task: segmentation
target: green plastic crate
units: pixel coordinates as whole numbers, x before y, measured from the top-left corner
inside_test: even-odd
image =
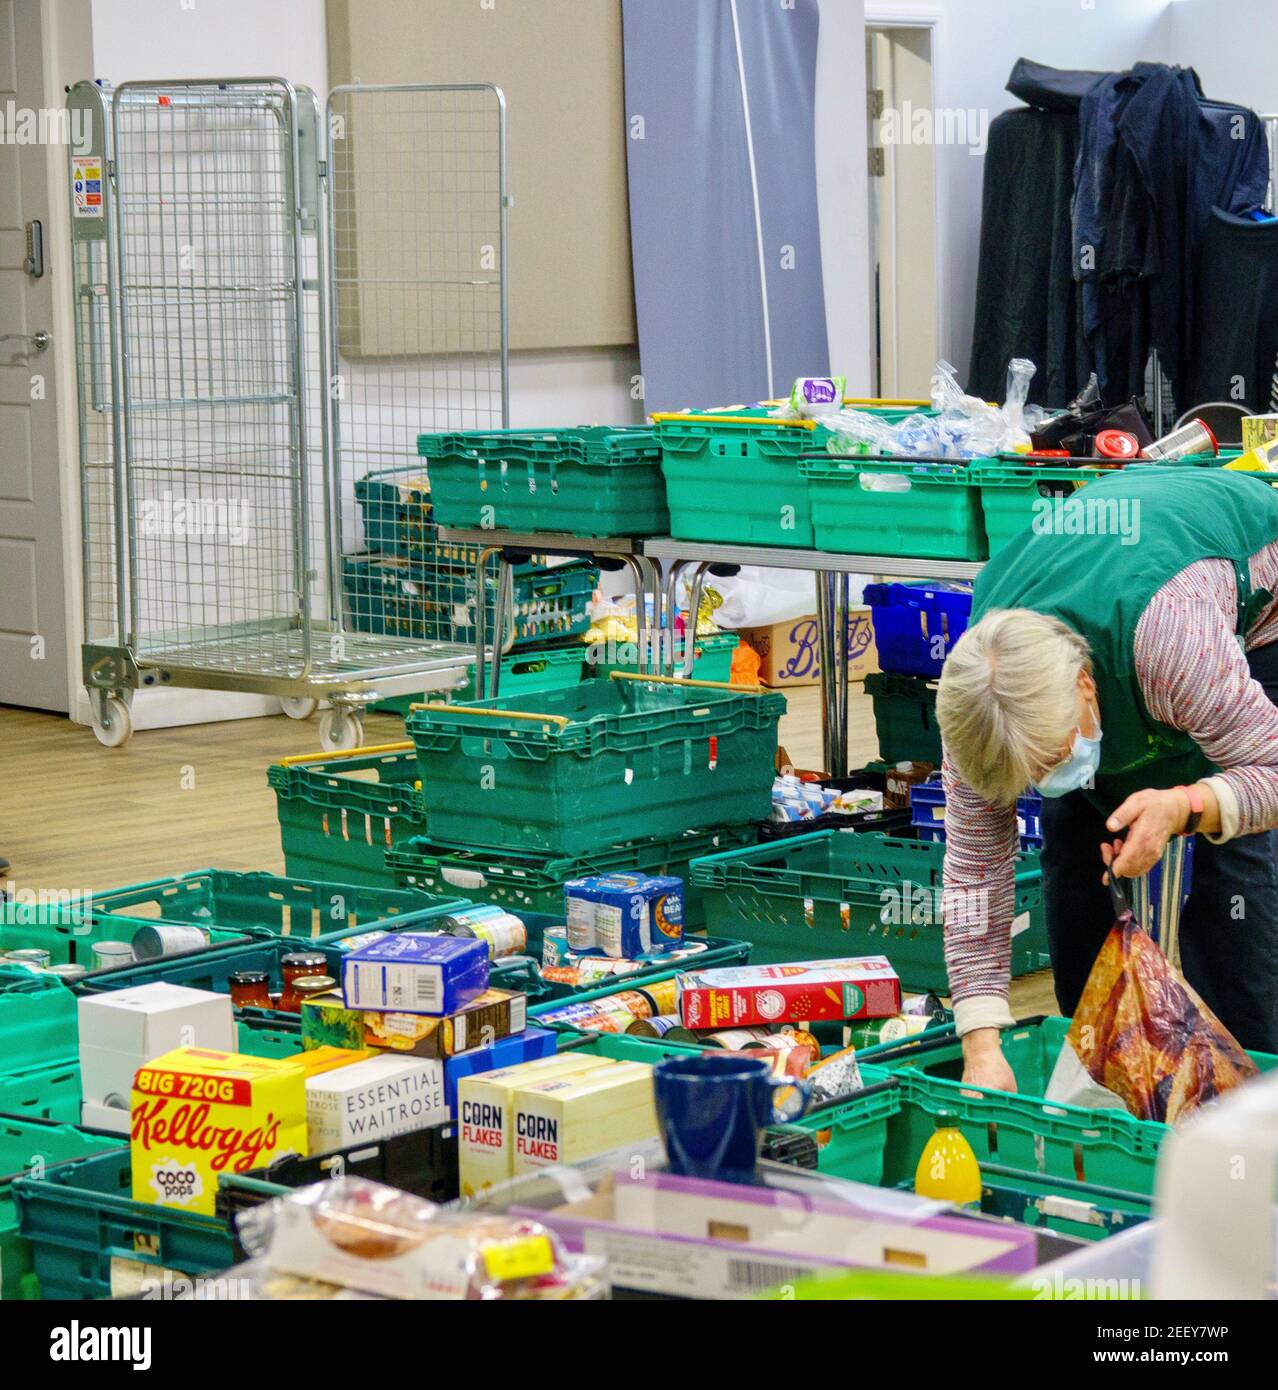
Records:
[[[0,951],[40,948],[49,951],[51,964],[74,964],[93,970],[93,947],[101,941],[128,940],[137,924],[122,925],[113,918],[111,905],[117,890],[93,894],[91,907],[68,910],[25,907],[19,904],[0,905]],[[229,929],[213,932],[210,944],[230,944],[246,940],[242,931]]]
[[[34,1269],[44,1299],[106,1299],[112,1295],[112,1262],[118,1259],[194,1275],[226,1270],[234,1261],[234,1247],[228,1226],[218,1218],[133,1200],[129,1150],[117,1149],[48,1169],[43,1178],[21,1177],[11,1183],[21,1237],[30,1243]]]
[[[972,466],[979,489],[987,536],[991,555],[1028,528],[1046,505],[1049,509],[1056,498],[1067,498],[1086,483],[1113,471],[1092,466],[1019,464],[992,459],[975,461]]]
[[[411,712],[406,726],[417,747],[428,833],[436,841],[577,856],[632,840],[679,834],[712,816],[715,823],[732,826],[769,815],[779,719],[786,705],[780,694],[696,686],[677,681],[626,679],[616,672],[610,681],[588,681],[573,689],[484,701],[472,707],[429,705]]]
[[[429,481],[418,465],[367,474],[354,483],[354,495],[361,509],[365,546],[370,552],[411,558],[436,539],[438,529],[432,517]]]
[[[0,982],[14,981],[8,988],[0,988],[0,1076],[37,1068],[75,1053],[77,1049],[77,1006],[75,993],[55,977],[0,970]],[[118,971],[97,972],[92,978],[104,978],[116,975]]]
[[[471,642],[476,640],[477,579],[473,571],[419,568],[403,558],[368,554],[343,557],[343,581],[350,620],[357,631],[420,640]],[[588,605],[598,584],[598,568],[585,563],[529,573],[513,581],[514,646],[518,647],[584,634],[590,627]],[[497,590],[496,576],[485,577],[485,632],[492,634]]]
[[[765,1136],[764,1155],[809,1166],[833,1177],[879,1186],[912,1190],[918,1160],[935,1130],[935,1116],[944,1109],[955,1113],[955,1122],[971,1143],[981,1166],[982,1188],[980,1207],[985,1214],[1053,1230],[1058,1234],[1088,1240],[1102,1239],[1151,1217],[1151,1188],[1115,1186],[1090,1174],[1101,1168],[1100,1155],[1109,1151],[1104,1135],[1094,1126],[1089,1131],[1074,1123],[1054,1124],[1060,1109],[1033,1116],[986,1108],[977,1101],[969,1108],[955,1107],[917,1084],[917,1079],[863,1063],[861,1070],[867,1089],[849,1098],[819,1107],[793,1124],[773,1127]],[[1058,1137],[1078,1159],[1080,1171],[1089,1169],[1089,1181],[1038,1161],[1034,1145],[1040,1122],[1049,1144]],[[1150,1154],[1148,1180],[1152,1184],[1154,1154]]]
[[[395,882],[385,863],[385,852],[395,841],[423,833],[426,823],[415,786],[418,775],[415,750],[410,741],[333,755],[327,754],[284,759],[268,768],[268,782],[275,792],[286,873],[292,878],[316,880],[337,876],[345,883],[389,887]]]
[[[881,761],[892,765],[905,761],[921,761],[940,767],[942,760],[942,740],[936,713],[937,684],[918,677],[887,673],[869,673],[865,678],[865,691],[872,699]]]
[[[530,647],[502,659],[501,688],[502,695],[523,692],[533,693],[576,686],[589,673],[585,663],[586,648],[580,639],[572,639],[568,645],[543,648]],[[435,694],[420,693],[415,695],[399,696],[377,702],[372,707],[376,712],[394,713],[406,719],[412,705],[437,698]],[[477,699],[473,667],[466,685],[460,687],[452,694],[455,700],[463,703]]]
[[[660,535],[668,533],[669,517],[658,448],[652,431],[644,428],[587,427],[555,431],[498,431],[419,435],[418,454],[427,460],[435,520],[442,526],[528,532],[543,531],[595,537]]]
[[[940,902],[945,844],[896,838],[876,833],[826,830],[698,859],[692,865],[691,878],[701,886],[709,932],[750,940],[754,962],[770,964],[881,953],[890,960],[907,989],[948,992]],[[1019,852],[1015,880],[1015,911],[1025,925],[1013,936],[1013,975],[1024,974],[1048,964],[1039,852],[1030,850]]]
[[[738,634],[731,632],[716,632],[697,638],[695,642],[691,679],[729,683],[733,658],[740,641]],[[600,644],[599,648],[586,647],[587,670],[597,678],[609,678],[614,670],[639,672],[637,644],[623,644],[609,652],[607,644]],[[674,649],[681,659],[686,651],[681,642]]]
[[[385,886],[279,876],[267,873],[205,869],[121,889],[102,896],[101,902],[122,930],[158,922],[233,929],[246,938],[280,938],[295,946],[329,937],[340,931],[422,923],[458,905],[455,898],[442,899]]]
[[[12,1184],[16,1177],[47,1170],[57,1164],[121,1148],[128,1140],[88,1133],[74,1125],[0,1114],[0,1298],[7,1300],[40,1298],[39,1282],[35,1276],[30,1245],[18,1232],[18,1216],[12,1193]]]
[[[899,1078],[920,1110],[955,1109],[979,1159],[1146,1195],[1152,1195],[1157,1152],[1170,1127],[1154,1121],[1142,1121],[1122,1110],[1084,1108],[1042,1099],[1071,1021],[1051,1017],[1027,1020],[1002,1033],[1003,1053],[1017,1079],[1017,1093],[987,1091],[962,1085],[962,1042],[947,1029],[919,1047],[878,1053],[874,1066]],[[1250,1053],[1260,1070],[1268,1072],[1278,1066],[1278,1056]],[[912,1127],[912,1140],[921,1136],[928,1122],[921,1120]]]
[[[73,1032],[69,1039],[71,1051],[59,1060],[46,1059],[38,1064],[0,1074],[0,1114],[60,1123],[79,1124],[81,1117],[81,1079],[76,1037]]]
[[[821,426],[783,423],[769,418],[766,408],[753,408],[727,414],[715,412],[654,416],[670,511],[670,532],[675,538],[698,541],[811,548],[814,538],[808,485],[799,465],[800,454],[823,447],[830,435]]]
[[[905,460],[877,461],[871,457],[826,456],[803,459],[802,470],[810,491],[815,545],[818,549],[841,553],[982,561],[989,555],[976,473],[965,463],[934,463]],[[865,484],[871,479],[883,479],[904,490],[873,490]]]
[[[632,872],[683,877],[685,884],[684,923],[688,932],[703,930],[705,918],[700,889],[688,876],[692,860],[720,849],[754,842],[753,827],[734,827],[631,842],[577,857],[549,858],[435,844],[420,837],[396,844],[385,859],[399,886],[499,905],[521,917],[529,928],[529,953],[539,955],[542,928],[564,922],[564,883],[571,879],[613,872]]]

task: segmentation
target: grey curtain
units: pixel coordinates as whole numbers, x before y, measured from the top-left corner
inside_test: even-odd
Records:
[[[631,243],[641,362],[647,411],[733,403],[786,394],[795,377],[829,372],[817,206],[814,116],[816,59],[819,27],[818,0],[795,0],[793,10],[767,0],[623,0],[623,28]]]

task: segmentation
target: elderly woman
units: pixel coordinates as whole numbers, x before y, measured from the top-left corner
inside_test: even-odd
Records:
[[[1008,1003],[1017,795],[1032,785],[1044,796],[1042,856],[1047,929],[1059,1008],[1071,1015],[1114,918],[1103,869],[1131,878],[1149,871],[1173,835],[1198,834],[1191,890],[1180,922],[1181,963],[1189,982],[1246,1048],[1278,1052],[1278,813],[1278,491],[1256,475],[1195,468],[1134,467],[1094,482],[1036,516],[1034,525],[990,560],[975,585],[973,621],[943,667],[936,708],[944,745],[947,843],[944,869],[947,966],[968,1083],[1014,1090],[1014,1079],[1000,1049],[1000,1030],[1013,1022]]]

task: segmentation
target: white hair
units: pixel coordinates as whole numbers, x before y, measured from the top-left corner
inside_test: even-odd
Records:
[[[1077,724],[1077,683],[1080,672],[1093,670],[1088,642],[1060,620],[1028,609],[992,610],[964,633],[943,665],[937,699],[937,714],[944,746],[962,778],[992,805],[1008,805],[1058,760]]]

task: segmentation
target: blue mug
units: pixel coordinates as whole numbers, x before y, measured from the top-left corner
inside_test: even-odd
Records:
[[[812,1093],[808,1082],[774,1076],[771,1061],[734,1055],[707,1054],[665,1058],[654,1066],[655,1102],[671,1173],[710,1180],[749,1183],[754,1181],[762,1130],[770,1125],[795,1120],[805,1113]],[[796,1099],[782,1109],[776,1105],[778,1091],[791,1091]]]

